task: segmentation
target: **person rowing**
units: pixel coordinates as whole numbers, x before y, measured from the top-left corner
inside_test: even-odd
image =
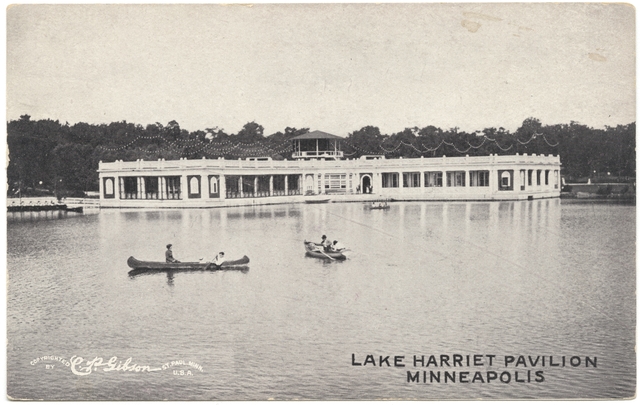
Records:
[[[322,246],[325,252],[326,252],[330,251],[332,244],[330,239],[328,239],[326,235],[322,235],[322,241],[320,242],[320,246]]]
[[[173,255],[171,248],[172,248],[172,244],[167,244],[166,247],[167,249],[165,253],[165,258],[167,263],[179,263],[179,261],[174,258]]]

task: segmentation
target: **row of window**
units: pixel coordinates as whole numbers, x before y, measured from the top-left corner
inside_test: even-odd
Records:
[[[484,170],[480,171],[469,171],[470,186],[475,187],[489,187],[489,171]],[[466,177],[465,171],[446,171],[446,183],[447,187],[465,187]],[[430,172],[424,172],[424,187],[443,187],[443,172],[439,171],[432,171]],[[402,174],[402,187],[407,188],[421,187],[421,172],[406,172]],[[400,173],[393,173],[382,173],[382,188],[399,188]]]
[[[520,176],[521,190],[525,190],[525,172],[526,174],[527,180],[526,184],[529,186],[538,186],[543,185],[543,174],[544,176],[544,185],[549,185],[550,170],[544,170],[544,171],[540,169],[536,170],[531,169],[527,170],[522,169],[524,170],[520,170]],[[554,184],[555,188],[558,188],[557,176],[558,172],[554,170],[554,177],[555,175]],[[533,183],[535,179],[535,184]]]
[[[271,189],[271,181],[270,176],[226,176],[226,198],[243,198],[289,195],[297,195],[301,193],[299,189],[300,175],[281,175],[273,177],[273,189]],[[146,176],[124,176],[118,178],[118,190],[120,199],[170,200],[183,199],[183,193],[180,176],[166,176],[162,177]],[[202,198],[201,175],[187,176],[187,198]],[[104,198],[115,198],[116,188],[116,180],[112,177],[103,178]],[[219,183],[219,177],[211,175],[208,179],[209,185],[209,198],[220,198]]]
[[[295,195],[301,194],[300,185],[300,175],[275,175],[271,176],[267,175],[258,176],[254,175],[244,176],[225,176],[226,188],[226,198],[253,198],[274,196]]]
[[[148,176],[137,177],[131,176],[119,177],[118,191],[120,199],[172,200],[183,198],[181,187],[181,181],[179,176],[166,176],[162,177]],[[189,198],[201,198],[201,176],[187,176],[187,192]],[[116,188],[115,178],[109,177],[103,179],[104,195],[105,198],[115,198]],[[218,176],[208,176],[209,188],[209,198],[219,198],[219,180]]]
[[[325,174],[323,179],[323,175],[319,173],[317,187],[318,193],[322,193],[322,186],[324,180],[324,186],[325,192],[335,192],[342,193],[346,192],[347,188],[351,189],[352,183],[352,174],[346,175],[348,174]]]
[[[430,171],[423,173],[423,183],[421,184],[421,172],[406,172],[402,173],[402,187],[406,188],[423,187],[443,187],[443,178],[446,179],[446,187],[466,187],[466,171]],[[550,170],[531,170],[520,170],[520,178],[521,190],[525,190],[525,184],[532,186],[550,185]],[[468,171],[469,187],[490,187],[490,175],[488,170]],[[513,170],[498,170],[499,183],[498,188],[501,190],[513,190]],[[382,173],[382,188],[400,188],[400,174],[396,172]],[[558,189],[558,171],[554,170],[554,187]],[[525,183],[525,176],[527,176],[527,183]]]
[[[301,193],[300,175],[289,175],[259,176],[226,176],[226,198],[255,197],[262,197],[284,195],[296,195]],[[182,199],[181,181],[179,176],[170,176],[160,177],[146,176],[138,177],[119,177],[119,191],[120,199]],[[466,187],[466,171],[430,171],[425,173],[415,172],[405,172],[400,174],[396,172],[382,173],[382,188],[399,188],[401,179],[403,188],[429,187],[443,187],[443,180],[446,180],[446,187]],[[353,175],[339,174],[325,174],[324,179],[318,175],[318,191],[322,192],[323,179],[325,191],[329,191],[351,189]],[[550,185],[550,170],[521,169],[519,174],[520,178],[521,190],[525,190],[525,185],[530,186]],[[468,171],[469,187],[490,187],[490,175],[488,170]],[[188,198],[201,198],[201,175],[187,176]],[[513,190],[514,170],[498,170],[499,183],[497,187],[501,190]],[[210,198],[219,198],[219,176],[208,176]],[[104,198],[114,198],[116,185],[114,178],[104,178]],[[553,173],[554,188],[559,188],[558,170]]]

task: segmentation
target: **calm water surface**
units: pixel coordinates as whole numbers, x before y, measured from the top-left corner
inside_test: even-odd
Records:
[[[325,399],[626,398],[635,394],[635,206],[545,201],[458,203],[393,203],[389,211],[370,210],[359,204],[289,205],[203,210],[145,211],[108,210],[69,216],[8,216],[8,394],[14,398],[61,400],[194,399]],[[173,242],[174,256],[184,261],[213,256],[222,249],[228,258],[251,257],[250,267],[244,271],[186,272],[128,275],[127,257],[163,261],[165,244]],[[581,356],[581,367],[504,367],[503,363],[478,367],[413,367],[412,356],[494,354],[498,360],[510,355],[567,357]],[[407,370],[450,371],[475,373],[543,371],[545,382],[407,383]],[[351,248],[349,259],[341,263],[305,257],[302,240],[317,239],[324,233]],[[158,368],[169,363],[169,369],[150,372],[107,371],[108,366],[90,367],[91,374],[75,375],[67,362],[76,355],[88,360],[98,357]],[[379,356],[405,356],[406,368],[378,367]],[[352,366],[352,353],[361,364],[369,353],[376,356],[376,366]],[[584,368],[584,356],[597,357],[597,367]],[[202,368],[179,364],[171,366],[172,361],[194,362]]]

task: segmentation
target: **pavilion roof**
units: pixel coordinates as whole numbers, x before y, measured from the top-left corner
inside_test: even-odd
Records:
[[[312,139],[336,139],[341,140],[344,138],[324,132],[316,130],[308,133],[291,138],[291,140]]]

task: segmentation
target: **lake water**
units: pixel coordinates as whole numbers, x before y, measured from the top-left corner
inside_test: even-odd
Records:
[[[107,210],[65,215],[14,214],[8,216],[8,396],[21,399],[76,400],[384,399],[626,398],[635,395],[636,378],[635,341],[636,312],[635,289],[635,206],[586,203],[555,199],[518,202],[438,202],[392,203],[389,210],[370,210],[361,204],[282,205],[219,209],[148,211]],[[222,249],[230,260],[248,255],[252,261],[245,271],[178,272],[130,276],[126,258],[163,261],[166,243],[172,243],[175,257],[184,261],[211,258]],[[304,256],[303,239],[319,240],[323,233],[352,249],[346,262],[326,261]],[[423,372],[441,372],[441,382],[423,382]],[[413,355],[428,361],[432,354],[437,365],[413,365]],[[419,372],[419,382],[408,382],[408,374]],[[451,362],[455,354],[462,356],[464,365]],[[449,366],[441,361],[441,355],[450,355]],[[445,371],[456,378],[444,382]],[[584,367],[588,357],[597,364]],[[103,364],[117,356],[113,366]],[[473,355],[483,355],[475,365]],[[512,355],[515,362],[503,364]]]

